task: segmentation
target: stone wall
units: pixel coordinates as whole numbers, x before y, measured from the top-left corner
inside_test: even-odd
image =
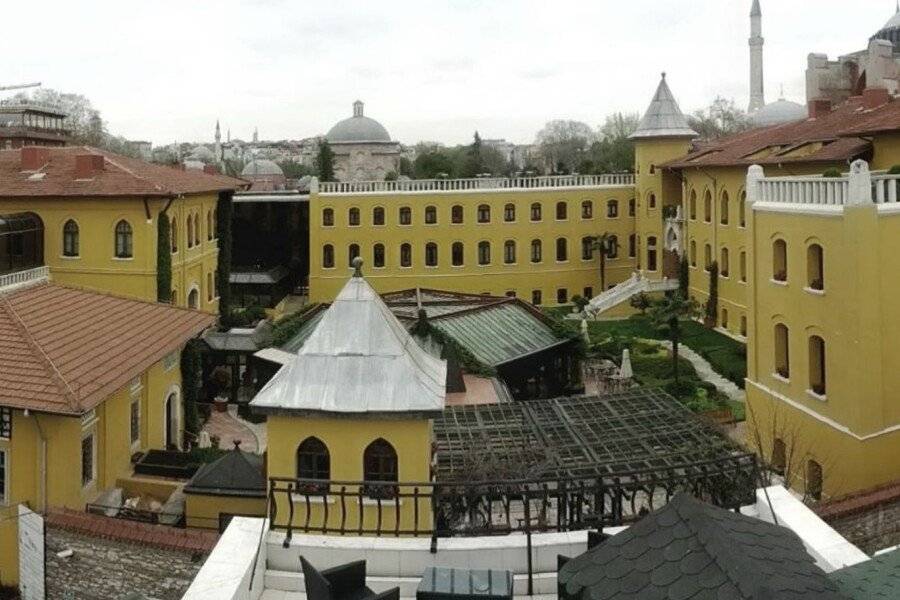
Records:
[[[816,508],[816,512],[832,527],[851,542],[870,555],[878,550],[900,545],[900,484],[889,486],[854,495]]]
[[[47,527],[47,600],[107,600],[126,597],[130,593],[139,592],[151,600],[180,600],[204,562],[205,555],[159,549],[100,538],[56,528]],[[74,550],[74,554],[67,558],[58,558],[57,553],[66,549]]]

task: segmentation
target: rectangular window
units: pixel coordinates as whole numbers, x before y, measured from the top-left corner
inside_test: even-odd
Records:
[[[0,450],[0,505],[3,505],[7,503],[8,494],[7,487],[8,453],[4,450]]]
[[[12,415],[13,417],[12,409],[7,407],[0,407],[0,439],[11,439],[12,433]]]
[[[132,447],[140,442],[140,397],[132,399],[130,410],[130,440]]]
[[[541,290],[532,290],[532,304],[536,306],[541,305],[542,301],[542,294]]]
[[[94,433],[86,434],[82,439],[81,448],[81,476],[82,486],[85,487],[92,483],[95,478],[95,462]]]
[[[563,288],[557,289],[557,304],[564,304],[568,302],[568,296],[567,289]]]

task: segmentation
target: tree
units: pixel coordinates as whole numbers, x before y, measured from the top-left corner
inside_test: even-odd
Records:
[[[707,108],[695,111],[692,115],[688,116],[688,124],[705,140],[713,140],[744,131],[752,127],[752,123],[746,113],[735,105],[734,101],[718,96]]]
[[[408,177],[414,177],[414,166],[413,162],[408,159],[405,155],[400,158],[399,165],[400,175]]]
[[[436,148],[430,151],[418,154],[414,162],[414,174],[416,179],[435,179],[442,175],[451,176],[455,169],[453,158],[447,150],[443,148]]]
[[[319,144],[318,153],[315,162],[316,170],[320,181],[327,182],[334,181],[335,177],[334,172],[334,153],[326,139],[322,139]]]
[[[604,233],[598,236],[594,236],[591,240],[592,251],[598,251],[600,258],[600,292],[602,293],[606,288],[605,274],[606,258],[610,248],[609,246],[612,235],[608,233]]]
[[[166,212],[160,212],[157,225],[157,301],[167,303],[171,302],[172,298],[171,281],[172,276],[171,267],[171,260],[172,254],[170,220]]]
[[[673,372],[675,382],[679,383],[679,346],[682,335],[681,326],[681,320],[693,318],[699,312],[695,300],[688,299],[679,292],[668,294],[660,300],[653,304],[649,311],[651,322],[658,328],[666,333],[667,337],[672,344]]]
[[[485,172],[482,155],[482,141],[478,132],[475,131],[472,144],[467,148],[465,162],[463,168],[462,176],[466,178],[471,178],[476,177]]]
[[[594,139],[594,133],[590,126],[580,121],[566,120],[555,120],[547,123],[536,135],[536,143],[546,164],[553,165],[557,172],[569,171],[574,169],[583,162]]]
[[[310,167],[294,161],[285,160],[278,163],[285,176],[290,179],[299,179],[306,176],[316,175],[316,170]]]
[[[689,265],[687,255],[682,255],[679,264],[679,292],[685,297],[689,297]]]
[[[653,305],[650,298],[645,292],[640,292],[632,297],[629,302],[631,307],[639,311],[642,315],[646,314],[646,311]]]
[[[635,113],[624,113],[618,112],[606,117],[605,123],[598,128],[597,140],[591,145],[589,162],[579,168],[579,172],[600,174],[605,173],[628,172],[633,171],[635,158],[633,142],[628,138],[637,129],[640,119],[639,115]]]
[[[707,301],[705,305],[705,324],[709,327],[714,327],[718,319],[718,275],[719,271],[717,262],[713,261],[709,268],[709,293]]]

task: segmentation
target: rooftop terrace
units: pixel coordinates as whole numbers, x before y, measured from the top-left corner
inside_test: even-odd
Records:
[[[506,178],[442,179],[430,179],[385,181],[335,182],[320,182],[314,181],[311,185],[311,192],[323,194],[366,194],[444,192],[474,192],[520,190],[564,189],[572,188],[581,189],[619,187],[634,187],[634,174],[605,174],[603,175],[574,175]]]

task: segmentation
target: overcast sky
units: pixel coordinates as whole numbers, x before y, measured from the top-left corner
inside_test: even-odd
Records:
[[[467,142],[476,128],[484,136],[528,144],[546,120],[561,118],[581,120],[595,126],[613,111],[644,112],[663,69],[683,109],[694,111],[720,94],[746,106],[748,98],[748,46],[750,0],[465,0],[440,2],[428,0],[347,1],[341,0],[79,0],[51,0],[42,2],[5,2],[0,15],[0,84],[39,80],[47,87],[84,94],[99,108],[113,133],[161,144],[177,141],[211,141],[216,118],[236,137],[248,139],[257,125],[262,139],[300,138],[325,133],[334,122],[351,115],[351,103],[358,98],[366,102],[366,114],[379,120],[402,143],[433,139],[449,143]],[[824,52],[832,56],[860,49],[894,12],[894,0],[762,0],[767,102],[776,99],[782,84],[787,97],[804,103],[804,71],[808,52]]]

